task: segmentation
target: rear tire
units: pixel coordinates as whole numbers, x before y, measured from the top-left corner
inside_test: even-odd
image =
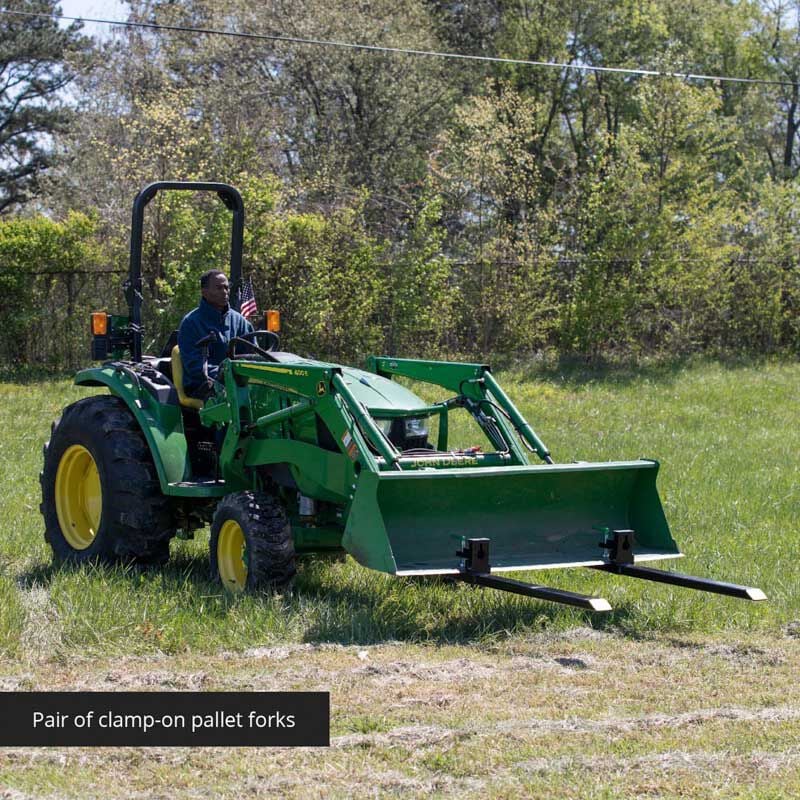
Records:
[[[225,588],[232,592],[251,591],[265,588],[280,589],[290,584],[295,574],[295,552],[291,528],[284,507],[278,498],[262,492],[245,491],[226,496],[219,504],[213,520],[209,545],[211,573]]]
[[[42,495],[41,511],[45,522],[45,539],[52,547],[55,562],[82,563],[92,561],[114,562],[120,560],[151,564],[162,564],[169,558],[169,540],[176,532],[169,499],[162,494],[151,453],[137,422],[123,401],[114,396],[96,396],[81,400],[67,407],[52,427],[50,441],[44,446],[44,468],[40,476]]]

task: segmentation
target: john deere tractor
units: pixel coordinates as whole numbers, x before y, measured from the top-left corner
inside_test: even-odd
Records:
[[[244,208],[235,188],[217,183],[153,183],[136,195],[133,208],[127,315],[92,314],[92,357],[102,364],[78,372],[75,383],[107,390],[66,407],[46,446],[41,478],[46,537],[57,561],[78,563],[92,560],[161,563],[169,557],[169,540],[179,531],[186,535],[210,522],[210,563],[214,576],[230,591],[283,586],[292,580],[298,555],[321,551],[347,553],[365,567],[397,575],[436,575],[599,611],[611,608],[605,600],[502,577],[499,572],[562,567],[587,567],[755,600],[765,599],[760,590],[642,566],[644,562],[679,557],[655,486],[659,464],[653,460],[556,464],[545,445],[499,385],[488,365],[370,356],[364,370],[311,359],[280,350],[276,323],[231,342],[213,393],[203,403],[184,394],[180,351],[171,340],[157,356],[142,354],[142,232],[145,207],[160,190],[186,190],[215,192],[232,213],[230,271],[232,307],[240,305]],[[450,443],[451,415],[467,412],[483,445],[457,448]],[[396,380],[400,377],[436,385],[444,396],[435,403],[426,402]]]

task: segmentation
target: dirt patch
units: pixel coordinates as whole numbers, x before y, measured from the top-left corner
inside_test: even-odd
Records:
[[[592,641],[597,642],[620,637],[613,631],[600,630],[584,626],[579,626],[562,631],[540,634],[536,640],[544,643],[561,642]]]
[[[722,752],[704,752],[671,751],[611,761],[606,757],[584,757],[576,756],[551,759],[541,758],[518,763],[516,767],[525,771],[539,773],[568,772],[576,770],[609,770],[618,775],[638,771],[653,771],[664,772],[685,771],[702,773],[722,768],[735,759],[741,767],[745,764],[764,773],[771,774],[800,764],[800,750],[792,750],[783,752],[761,751],[754,751],[745,755]]]
[[[240,658],[272,660],[285,660],[299,653],[305,653],[312,652],[316,649],[314,644],[298,644],[292,645],[269,646],[250,648],[239,654],[230,653],[226,653],[224,657],[235,658]]]
[[[190,673],[186,674],[173,672],[166,670],[147,671],[138,673],[119,669],[107,673],[102,680],[106,690],[123,689],[147,689],[156,687],[171,690],[199,691],[206,687],[209,681],[209,676],[204,672]]]
[[[353,670],[354,676],[379,679],[382,683],[407,685],[421,681],[440,682],[448,683],[459,680],[489,678],[496,674],[497,668],[471,659],[461,658],[437,663],[405,660],[366,664]]]
[[[25,627],[20,639],[23,650],[23,659],[28,663],[46,660],[52,658],[57,651],[61,642],[62,628],[58,612],[55,606],[51,601],[48,590],[35,584],[30,588],[21,590],[19,596],[26,615]]]
[[[33,800],[34,795],[29,795],[11,788],[4,789],[0,786],[0,799],[5,800]]]
[[[673,657],[682,657],[694,659],[697,655],[714,657],[735,664],[757,664],[769,666],[775,666],[785,663],[785,656],[781,649],[750,643],[722,642],[698,642],[690,640],[670,639],[668,643],[673,652]]]
[[[322,653],[351,653],[361,658],[368,657],[371,650],[378,650],[383,651],[394,648],[407,648],[406,644],[401,642],[389,641],[372,648],[356,645],[346,645],[325,642],[319,643],[303,643],[254,647],[239,653],[233,652],[222,653],[220,657],[231,659],[249,659],[284,660],[299,654]]]
[[[511,723],[500,723],[495,727],[499,730],[517,731],[524,727],[547,733],[569,732],[574,733],[591,733],[607,731],[632,732],[638,730],[650,730],[658,728],[680,728],[703,724],[719,720],[753,723],[757,722],[772,723],[796,720],[800,720],[800,708],[790,707],[774,707],[762,709],[728,708],[706,709],[679,714],[655,714],[638,717],[610,717],[597,720],[575,719],[554,720],[537,718],[525,720],[516,720]]]
[[[520,733],[526,731],[535,731],[537,735],[568,733],[575,734],[588,734],[602,732],[626,733],[659,729],[676,729],[707,724],[716,721],[725,721],[751,723],[776,723],[800,719],[800,708],[783,707],[764,709],[723,708],[702,710],[681,714],[656,714],[637,717],[612,717],[596,720],[572,718],[558,720],[542,718],[519,719],[514,721],[490,724],[472,724],[458,730],[434,725],[422,726],[405,726],[378,733],[352,734],[336,737],[331,742],[332,746],[341,747],[388,745],[402,745],[411,749],[415,749],[438,744],[446,740],[477,736],[487,736],[499,733]]]
[[[787,636],[791,637],[800,638],[800,620],[796,620],[788,623],[785,628],[785,632]]]
[[[461,658],[437,662],[425,662],[406,660],[372,663],[353,669],[352,675],[363,678],[375,679],[384,684],[409,685],[419,682],[442,683],[478,681],[496,678],[504,673],[534,672],[544,670],[555,670],[566,673],[590,669],[595,662],[593,657],[586,654],[580,654],[575,656],[541,658],[529,656],[516,656],[509,659],[502,659],[493,664],[466,658]]]
[[[332,738],[330,746],[339,748],[356,747],[371,747],[379,745],[388,746],[401,746],[413,750],[438,744],[468,735],[449,728],[432,725],[424,726],[408,726],[397,728],[387,732],[363,734],[351,734]]]
[[[0,676],[0,691],[5,692],[30,690],[33,684],[34,678],[31,673],[15,676]]]

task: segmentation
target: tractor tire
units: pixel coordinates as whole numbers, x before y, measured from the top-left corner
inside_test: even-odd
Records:
[[[40,476],[42,503],[40,507],[45,523],[45,539],[52,549],[56,563],[113,562],[120,561],[162,565],[169,557],[169,540],[175,533],[175,524],[169,499],[162,494],[155,466],[148,446],[136,420],[122,400],[112,396],[96,396],[81,400],[67,407],[51,428],[51,437],[44,448],[44,468]]]
[[[211,575],[227,589],[234,592],[284,588],[290,584],[295,574],[295,551],[291,528],[283,505],[277,497],[261,492],[244,491],[226,496],[219,504],[212,523],[209,546]]]

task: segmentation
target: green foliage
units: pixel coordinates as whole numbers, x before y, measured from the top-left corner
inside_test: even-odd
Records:
[[[608,145],[602,161],[584,183],[576,201],[580,259],[564,288],[569,301],[563,319],[562,342],[568,349],[597,358],[603,353],[652,350],[689,351],[711,345],[725,295],[732,291],[724,271],[739,251],[730,240],[730,232],[742,222],[736,198],[714,170],[732,145],[715,115],[714,93],[669,81],[643,84],[635,99],[641,111],[638,123],[622,130]]]
[[[386,267],[387,276],[383,318],[386,322],[384,328],[384,350],[396,355],[410,357],[438,357],[454,344],[461,299],[458,289],[454,284],[451,261],[441,253],[445,232],[441,224],[441,198],[431,195],[421,198],[413,218],[409,220],[407,234],[395,252],[390,253]]]
[[[165,192],[158,196],[149,212],[151,220],[155,218],[146,235],[143,250],[143,276],[146,284],[143,317],[146,328],[152,335],[148,337],[159,350],[171,331],[177,328],[183,316],[197,305],[200,297],[199,278],[206,271],[213,268],[227,271],[230,257],[231,214],[215,196],[194,195],[182,192]]]
[[[245,279],[253,279],[260,312],[269,308],[280,308],[287,345],[294,351],[324,357],[338,356],[358,361],[381,344],[382,332],[378,311],[385,293],[380,259],[384,248],[366,229],[361,202],[338,208],[328,214],[291,212],[282,205],[278,185],[272,180],[242,175],[235,181],[242,192],[247,212],[244,270]],[[149,275],[150,297],[146,297],[145,314],[153,345],[158,350],[170,331],[176,328],[182,316],[199,302],[199,276],[209,268],[227,269],[230,249],[230,213],[214,198],[199,203],[196,197],[166,193],[154,203],[159,237],[151,236],[146,251],[144,269]]]
[[[788,343],[796,349],[800,343],[800,223],[798,212],[800,205],[800,185],[796,182],[778,182],[768,179],[755,186],[748,222],[740,231],[740,247],[750,258],[730,265],[729,281],[732,289],[725,312],[729,323],[722,332],[729,347],[745,340],[762,351],[770,351]]]
[[[45,271],[69,272],[87,267],[87,263],[95,263],[99,255],[95,238],[98,232],[97,217],[73,211],[63,223],[55,222],[43,216],[8,218],[0,221],[0,265],[4,272],[29,273]]]
[[[295,35],[427,50],[455,49],[539,61],[764,78],[784,82],[770,86],[501,64],[476,64],[426,57],[168,32],[120,32],[112,45],[99,47],[81,82],[81,112],[61,146],[71,165],[49,182],[53,217],[65,218],[78,202],[99,210],[105,227],[96,235],[116,268],[126,265],[130,200],[143,185],[156,179],[222,179],[242,188],[247,208],[245,271],[255,281],[259,302],[282,310],[288,348],[350,361],[373,349],[407,355],[532,356],[548,353],[597,361],[701,352],[800,352],[796,198],[800,146],[800,52],[792,3],[745,0],[534,0],[496,4],[457,4],[417,0],[339,3],[249,4],[239,0],[138,0],[130,5],[134,19],[198,27],[293,31]],[[147,343],[156,348],[197,300],[197,278],[206,268],[226,265],[228,215],[215,200],[163,196],[147,210],[145,244]],[[104,302],[120,306],[109,281]],[[65,283],[58,288],[63,306],[71,306]]]
[[[457,275],[461,301],[458,314],[462,348],[469,341],[478,352],[530,352],[547,344],[553,325],[553,271],[556,254],[546,246],[557,237],[557,223],[545,175],[549,156],[545,145],[547,125],[546,108],[537,100],[523,97],[507,84],[497,84],[495,95],[475,98],[469,106],[459,111],[455,128],[441,139],[440,156],[434,166],[436,185],[447,201],[446,218],[459,214],[462,232],[455,244],[464,258]]]
[[[93,293],[92,271],[98,269],[102,261],[103,248],[99,238],[97,217],[78,212],[71,212],[63,222],[56,222],[42,216],[27,218],[8,218],[0,221],[0,325],[4,333],[0,347],[0,358],[6,366],[20,363],[62,366],[77,338],[83,340]],[[75,274],[76,270],[89,274]]]
[[[558,163],[546,104],[504,82],[460,110],[457,125],[442,138],[440,155],[434,165],[437,186],[447,200],[447,215],[460,221],[458,245],[462,252],[479,256],[463,270],[459,286],[481,323],[477,331],[464,322],[465,340],[479,342],[481,352],[527,352],[555,343],[560,352],[598,359],[708,350],[774,351],[798,347],[796,294],[797,270],[796,228],[787,191],[767,179],[756,185],[747,203],[740,192],[748,165],[742,163],[743,142],[735,126],[720,115],[721,101],[713,90],[666,80],[643,82],[626,99],[636,116],[595,143],[596,153],[555,196],[549,176]],[[561,175],[578,164],[560,163]],[[769,212],[776,222],[758,221]]]
[[[258,298],[263,307],[279,308],[282,313],[282,328],[290,350],[322,357],[340,354],[349,359],[361,359],[381,344],[381,329],[377,311],[386,290],[379,263],[384,248],[368,231],[364,223],[362,202],[333,209],[325,216],[318,213],[293,213],[282,210],[257,217],[250,215],[250,234],[252,245],[248,251]],[[254,191],[252,182],[246,193]]]

